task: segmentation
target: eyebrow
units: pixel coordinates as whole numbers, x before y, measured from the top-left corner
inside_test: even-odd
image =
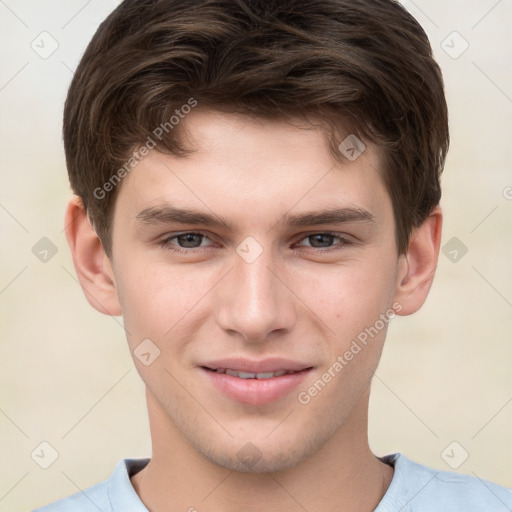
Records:
[[[234,231],[234,226],[226,219],[214,213],[207,213],[191,209],[184,209],[169,205],[145,208],[134,217],[138,224],[169,224],[174,223],[192,225],[201,225]],[[343,208],[328,208],[317,211],[304,212],[293,214],[286,213],[276,224],[300,227],[327,224],[341,224],[351,222],[374,222],[373,214],[362,208],[356,207],[345,207]]]

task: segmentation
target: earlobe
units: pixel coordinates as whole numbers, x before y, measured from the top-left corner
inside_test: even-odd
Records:
[[[65,219],[65,228],[66,236],[72,255],[73,262],[81,285],[88,302],[101,313],[113,316],[121,316],[121,309],[118,297],[111,265],[100,240],[90,223],[81,200],[78,196],[74,195],[68,202]]]
[[[407,253],[400,257],[398,279],[394,300],[402,305],[399,315],[409,315],[419,310],[427,298],[434,276],[437,265],[441,240],[442,222],[442,212],[438,205],[419,227],[413,229],[411,236]]]

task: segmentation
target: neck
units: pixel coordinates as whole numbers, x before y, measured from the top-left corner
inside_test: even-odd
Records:
[[[148,406],[152,437],[153,455],[148,465],[131,479],[134,488],[150,512],[194,511],[207,508],[211,512],[234,512],[242,509],[248,512],[259,511],[263,500],[267,511],[291,512],[300,511],[339,511],[342,504],[343,510],[356,510],[360,512],[370,512],[375,509],[391,482],[393,469],[376,458],[369,448],[367,434],[368,393],[363,396],[343,425],[317,452],[289,470],[271,473],[247,473],[228,470],[206,459],[191,446],[173,424],[162,420],[165,414],[153,396],[148,393]]]

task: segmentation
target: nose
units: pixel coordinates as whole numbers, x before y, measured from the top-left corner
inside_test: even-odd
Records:
[[[288,289],[270,251],[264,250],[256,260],[250,263],[235,254],[233,260],[233,268],[217,291],[217,312],[216,316],[218,325],[230,335],[238,336],[248,343],[267,341],[271,336],[288,332],[292,329],[296,321],[296,310],[293,293]]]

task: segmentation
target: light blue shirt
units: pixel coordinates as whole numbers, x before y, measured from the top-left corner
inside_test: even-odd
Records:
[[[445,471],[434,470],[411,461],[401,454],[392,454],[381,459],[394,467],[394,475],[389,488],[374,512],[512,512],[512,490],[500,486],[478,478]],[[130,477],[146,466],[150,459],[124,459],[119,462],[108,479],[72,496],[35,510],[36,512],[148,512],[130,482]]]

